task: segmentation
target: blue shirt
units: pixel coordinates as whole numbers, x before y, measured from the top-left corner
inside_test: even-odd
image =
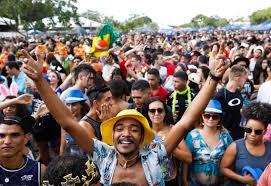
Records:
[[[12,77],[12,82],[16,83],[18,87],[19,95],[22,94],[26,93],[25,92],[26,82],[27,77],[25,73],[21,71],[18,76],[19,77],[13,76]]]
[[[186,139],[186,143],[192,155],[192,162],[190,168],[190,172],[192,176],[195,173],[205,173],[208,175],[220,175],[219,168],[220,161],[226,149],[233,141],[231,137],[227,131],[223,130],[221,132],[219,138],[219,142],[216,147],[215,146],[212,150],[208,145],[203,139],[199,131],[199,129],[195,129],[190,132],[189,133]]]
[[[140,158],[142,164],[148,185],[153,185],[164,186],[165,184],[165,180],[171,179],[167,175],[163,173],[165,163],[168,159],[167,153],[164,145],[160,142],[156,142],[145,146],[139,150],[139,154]],[[111,184],[117,163],[117,152],[115,148],[104,143],[96,139],[94,139],[93,159],[94,163],[98,166],[101,176],[100,182],[106,186],[112,185]]]
[[[11,170],[0,166],[0,185],[3,186],[26,186],[24,185],[31,186],[40,186],[40,163],[37,161],[26,158],[26,163],[21,168],[17,169],[14,170],[14,169]]]

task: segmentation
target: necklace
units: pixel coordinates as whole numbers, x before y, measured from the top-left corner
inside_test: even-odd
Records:
[[[126,169],[127,168],[134,166],[138,161],[138,159],[136,159],[140,156],[137,154],[136,156],[128,160],[123,159],[124,163],[125,164],[121,164],[119,161],[120,166]],[[132,160],[137,160],[131,164],[132,165],[127,166],[128,163],[134,161]]]
[[[3,173],[5,178],[4,181],[5,183],[9,183],[11,178],[16,176],[17,175],[17,171],[16,171],[11,175],[8,177],[5,172],[5,171],[9,172],[9,170],[0,165],[0,171],[1,169]],[[14,170],[20,170],[24,168],[28,162],[28,159],[26,159],[24,163],[20,168]]]

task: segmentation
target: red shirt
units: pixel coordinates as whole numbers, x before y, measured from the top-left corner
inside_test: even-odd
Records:
[[[176,66],[170,61],[164,61],[164,64],[167,69],[167,77],[174,74],[175,72],[175,70]]]
[[[150,95],[151,97],[158,96],[159,96],[161,100],[166,101],[167,99],[168,92],[164,87],[160,85],[158,89],[154,91],[151,91]]]
[[[125,66],[126,60],[122,60],[119,64],[120,70],[121,70],[123,75],[125,76],[123,77],[127,77],[127,70]]]

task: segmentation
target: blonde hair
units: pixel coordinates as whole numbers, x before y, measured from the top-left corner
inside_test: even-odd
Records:
[[[233,80],[234,77],[240,77],[244,75],[247,75],[247,71],[246,70],[243,66],[239,65],[235,65],[231,67],[230,70],[229,76],[229,80]]]

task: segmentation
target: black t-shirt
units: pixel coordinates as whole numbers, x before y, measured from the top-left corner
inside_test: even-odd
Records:
[[[188,92],[187,92],[183,94],[176,94],[176,95],[175,112],[173,113],[174,123],[175,123],[180,120],[186,110],[189,105],[188,96]],[[167,104],[171,109],[173,112],[173,97],[174,91],[169,94]],[[191,90],[191,101],[192,101],[194,97]]]
[[[236,140],[244,137],[244,133],[243,128],[240,127],[241,115],[240,111],[243,105],[243,98],[240,91],[237,90],[236,92],[231,92],[224,88],[221,88],[215,95],[214,99],[216,99],[221,103],[222,109],[224,113],[223,117],[224,121],[224,126],[230,133],[233,139]]]

